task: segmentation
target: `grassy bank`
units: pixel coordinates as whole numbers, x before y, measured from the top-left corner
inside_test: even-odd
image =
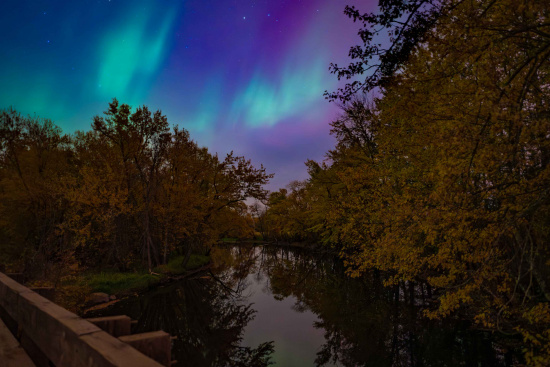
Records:
[[[109,294],[118,294],[123,292],[144,289],[155,285],[168,276],[173,275],[180,275],[209,263],[210,257],[203,255],[197,255],[193,254],[185,267],[181,266],[185,257],[181,256],[172,259],[166,264],[153,269],[154,275],[147,272],[134,272],[130,273],[112,272],[91,273],[83,276],[83,280],[90,288],[92,292],[103,292]]]
[[[119,294],[126,291],[130,291],[138,289],[144,289],[156,284],[163,278],[163,275],[154,275],[147,273],[132,273],[102,272],[100,273],[93,273],[83,276],[83,282],[90,288],[91,292],[101,292],[109,294]]]
[[[185,256],[176,257],[172,259],[166,264],[158,267],[154,269],[155,272],[164,274],[179,275],[191,270],[199,268],[209,263],[210,261],[210,257],[205,255],[191,255],[191,256],[185,268],[182,265]]]
[[[192,254],[185,268],[182,266],[183,256],[173,258],[169,262],[154,269],[154,274],[150,274],[145,271],[137,272],[91,271],[79,275],[68,277],[64,280],[58,288],[58,295],[55,301],[68,309],[78,313],[86,302],[86,297],[91,293],[100,292],[118,296],[156,286],[170,276],[181,275],[189,271],[202,267],[210,262],[210,257],[202,255],[198,255]]]

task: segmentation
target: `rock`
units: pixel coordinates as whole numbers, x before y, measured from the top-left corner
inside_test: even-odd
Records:
[[[118,298],[114,295],[110,295],[109,298],[111,300],[115,300]]]
[[[92,293],[89,297],[89,302],[94,305],[97,304],[109,302],[109,295],[105,293],[98,292],[96,293]]]
[[[115,300],[104,303],[99,304],[88,308],[83,311],[84,314],[94,311],[106,308],[120,301],[119,299]]]

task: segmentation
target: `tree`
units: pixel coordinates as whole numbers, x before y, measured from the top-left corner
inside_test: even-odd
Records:
[[[170,136],[168,123],[166,118],[159,110],[153,114],[145,107],[139,107],[134,113],[130,115],[130,107],[124,104],[119,106],[118,102],[115,98],[109,105],[109,109],[105,113],[105,117],[95,116],[93,124],[94,131],[103,136],[113,145],[117,147],[127,185],[128,195],[127,202],[132,204],[141,222],[141,238],[144,251],[147,255],[147,263],[150,272],[152,268],[152,257],[158,253],[152,249],[155,245],[152,239],[151,228],[152,215],[151,214],[153,198],[159,186],[160,170],[166,158]],[[154,262],[159,263],[158,257]]]
[[[69,263],[92,267],[112,266],[124,270],[146,267],[150,271],[174,253],[184,253],[188,259],[192,251],[206,251],[224,235],[252,236],[245,201],[250,196],[264,201],[267,193],[263,187],[273,175],[267,174],[264,167],[255,168],[249,160],[230,153],[222,160],[191,140],[188,131],[177,127],[170,129],[166,117],[159,111],[153,113],[145,106],[135,109],[114,99],[105,114],[94,118],[92,131],[75,133],[72,137],[65,136],[50,120],[24,118],[13,111],[4,111],[0,117],[0,225],[1,252],[9,256],[8,261],[26,263],[27,272],[47,274],[52,265],[61,269]],[[25,251],[18,251],[22,242]]]
[[[122,217],[129,214],[132,222],[130,226],[139,229],[139,241],[143,244],[142,251],[146,256],[149,269],[160,262],[161,247],[165,263],[169,249],[185,253],[185,263],[194,249],[208,248],[222,236],[232,230],[248,228],[242,204],[248,197],[265,198],[266,192],[262,187],[273,175],[267,174],[264,167],[254,168],[250,161],[230,153],[223,161],[191,140],[188,132],[177,127],[170,131],[166,118],[159,110],[153,114],[145,107],[140,107],[133,113],[128,105],[120,105],[114,99],[103,117],[95,117],[94,122],[94,132],[98,138],[105,139],[116,152],[116,159],[123,175],[127,193],[126,204],[129,210]]]
[[[70,137],[61,134],[61,130],[49,120],[31,117],[23,117],[12,109],[0,112],[0,237],[1,249],[7,261],[18,263],[27,273],[35,276],[56,275],[60,269],[55,267],[56,263],[61,262],[66,266],[72,261],[72,250],[70,234],[64,230],[63,226],[69,206],[65,196],[66,189],[74,182],[74,171],[70,165],[72,157]]]
[[[380,87],[384,87],[388,84],[395,74],[407,61],[414,49],[424,41],[426,35],[435,25],[440,17],[449,12],[464,0],[413,0],[409,1],[401,0],[381,0],[379,3],[380,13],[362,13],[353,6],[346,6],[344,13],[355,22],[359,22],[363,25],[358,34],[364,44],[350,47],[349,56],[354,61],[346,67],[340,67],[332,62],[330,68],[331,72],[337,75],[338,79],[344,78],[348,80],[363,74],[368,73],[364,81],[356,80],[333,92],[325,91],[325,97],[331,101],[339,100],[346,104],[359,92],[368,92]],[[385,30],[390,41],[388,46],[381,35]]]
[[[334,164],[324,172],[333,171],[344,187],[333,200],[326,218],[338,234],[342,256],[346,259],[349,273],[357,277],[373,268],[387,271],[391,276],[387,283],[419,279],[426,281],[439,291],[438,307],[428,311],[429,317],[444,317],[459,310],[469,315],[482,326],[513,334],[521,334],[525,341],[527,361],[533,365],[544,365],[550,353],[550,311],[548,307],[549,259],[548,244],[549,180],[549,128],[550,29],[547,4],[535,1],[438,1],[382,1],[381,14],[360,16],[356,11],[348,13],[368,26],[388,28],[396,37],[384,54],[372,39],[380,28],[369,28],[363,38],[366,48],[350,54],[361,62],[339,71],[341,76],[357,76],[371,67],[377,70],[361,84],[353,83],[331,97],[343,100],[347,117],[332,124],[339,143],[329,154]],[[355,91],[379,88],[375,106],[366,106],[351,99]],[[371,64],[369,57],[384,56]]]

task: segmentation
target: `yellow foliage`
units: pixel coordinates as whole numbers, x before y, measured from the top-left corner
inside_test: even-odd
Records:
[[[547,316],[550,293],[549,285],[550,181],[550,29],[547,2],[530,0],[452,1],[442,1],[446,12],[374,101],[357,98],[348,106],[343,117],[333,124],[339,145],[329,153],[332,165],[323,169],[323,176],[333,178],[332,187],[339,187],[319,204],[313,203],[312,211],[323,213],[324,224],[338,234],[329,238],[344,259],[350,275],[357,276],[373,268],[389,272],[388,285],[403,280],[424,280],[437,289],[440,295],[437,308],[426,311],[429,317],[444,317],[462,309],[481,325],[507,333],[522,333],[529,347],[528,358],[534,365],[550,358],[548,346],[550,321]],[[310,192],[325,187],[317,172],[310,180]]]

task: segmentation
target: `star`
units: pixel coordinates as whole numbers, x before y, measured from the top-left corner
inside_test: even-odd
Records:
[[[243,16],[243,20],[246,20],[246,18],[247,17]]]

